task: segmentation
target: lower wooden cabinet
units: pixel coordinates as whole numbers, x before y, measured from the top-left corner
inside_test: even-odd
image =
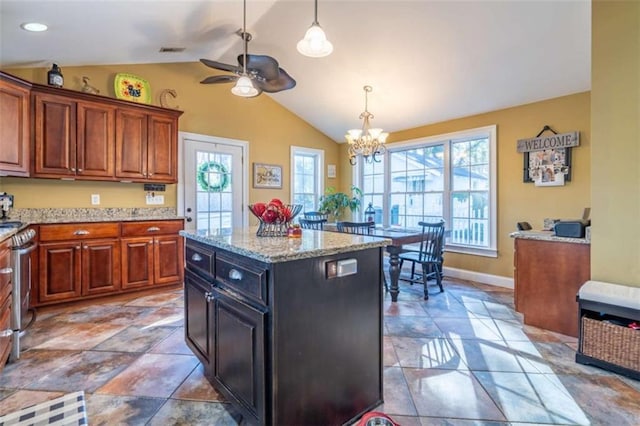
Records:
[[[1,372],[10,355],[11,349],[11,325],[10,320],[11,316],[12,288],[12,272],[10,254],[10,247],[9,243],[10,239],[0,242],[0,372]]]
[[[123,278],[122,284],[125,289],[177,283],[182,282],[183,272],[183,239],[176,233],[184,227],[182,221],[143,221],[145,222],[123,223],[122,228],[123,239],[121,238]],[[128,237],[131,235],[139,236]]]
[[[182,227],[182,220],[149,222],[145,221],[120,223],[114,222],[40,225],[39,268],[39,279],[37,295],[34,299],[36,306],[83,299],[87,297],[115,294],[120,292],[146,288],[156,285],[181,284],[183,275],[182,238],[177,234]],[[130,228],[159,229],[166,235],[154,235],[150,237],[124,237]]]

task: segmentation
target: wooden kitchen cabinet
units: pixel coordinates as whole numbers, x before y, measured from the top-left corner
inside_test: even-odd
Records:
[[[79,177],[114,180],[114,131],[115,107],[107,104],[78,100],[65,96],[34,91],[33,98],[35,117],[35,127],[34,150],[35,156],[34,177]]]
[[[11,254],[10,249],[10,237],[0,243],[0,372],[1,372],[10,355],[11,349],[11,322],[12,282]]]
[[[30,86],[27,82],[0,72],[0,176],[15,176],[28,177],[30,170],[30,140],[31,136],[30,113]]]
[[[90,224],[40,225],[38,304],[73,300],[86,296],[113,293],[120,289],[119,223]]]
[[[514,259],[514,299],[516,311],[523,313],[524,323],[574,337],[578,337],[578,306],[576,295],[581,286],[590,279],[590,244],[585,244],[583,239],[575,239],[576,242],[528,239],[516,237]]]
[[[177,116],[168,116],[155,113],[148,113],[132,109],[119,108],[116,117],[116,177],[123,180],[150,181],[173,183],[177,182]]]
[[[122,289],[146,287],[161,285],[176,284],[182,282],[183,276],[183,239],[177,233],[183,229],[183,220],[169,220],[165,221],[145,221],[126,223],[122,224],[121,252],[122,260]]]

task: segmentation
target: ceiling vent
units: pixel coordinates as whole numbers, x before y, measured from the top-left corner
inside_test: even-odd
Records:
[[[177,53],[182,52],[187,48],[181,47],[161,47],[159,51],[159,52],[164,53]]]

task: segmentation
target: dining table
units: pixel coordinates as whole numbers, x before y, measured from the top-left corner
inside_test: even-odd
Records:
[[[399,292],[400,262],[399,255],[404,251],[403,246],[407,244],[419,243],[423,239],[422,229],[408,229],[392,227],[372,227],[366,236],[378,237],[391,240],[391,244],[386,245],[386,250],[389,255],[389,276],[390,280],[389,287],[389,291],[392,302],[397,302]],[[324,231],[338,232],[337,227],[334,223],[327,223],[324,227]]]

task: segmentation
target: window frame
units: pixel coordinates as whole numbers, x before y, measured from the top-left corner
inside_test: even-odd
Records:
[[[453,192],[451,178],[452,169],[451,146],[453,142],[481,137],[487,137],[489,141],[489,206],[490,210],[488,219],[490,230],[488,235],[489,241],[486,247],[479,247],[450,242],[450,238],[446,238],[445,245],[445,251],[467,254],[489,257],[497,257],[497,194],[497,125],[487,126],[397,142],[387,146],[384,156],[385,178],[385,187],[383,201],[383,226],[389,226],[390,214],[389,209],[391,193],[390,170],[390,156],[392,152],[402,151],[407,149],[444,144],[444,159],[445,169],[444,173],[443,216],[448,228],[452,222],[452,196]],[[360,164],[364,160],[360,157],[354,167],[353,180],[354,185],[361,187],[363,183],[363,168]]]
[[[317,210],[319,203],[319,199],[324,193],[324,158],[325,154],[324,150],[312,148],[296,146],[291,145],[290,154],[290,199],[292,204],[295,199],[295,159],[296,155],[302,155],[313,156],[315,161],[315,177],[316,181],[315,190],[315,210]]]

